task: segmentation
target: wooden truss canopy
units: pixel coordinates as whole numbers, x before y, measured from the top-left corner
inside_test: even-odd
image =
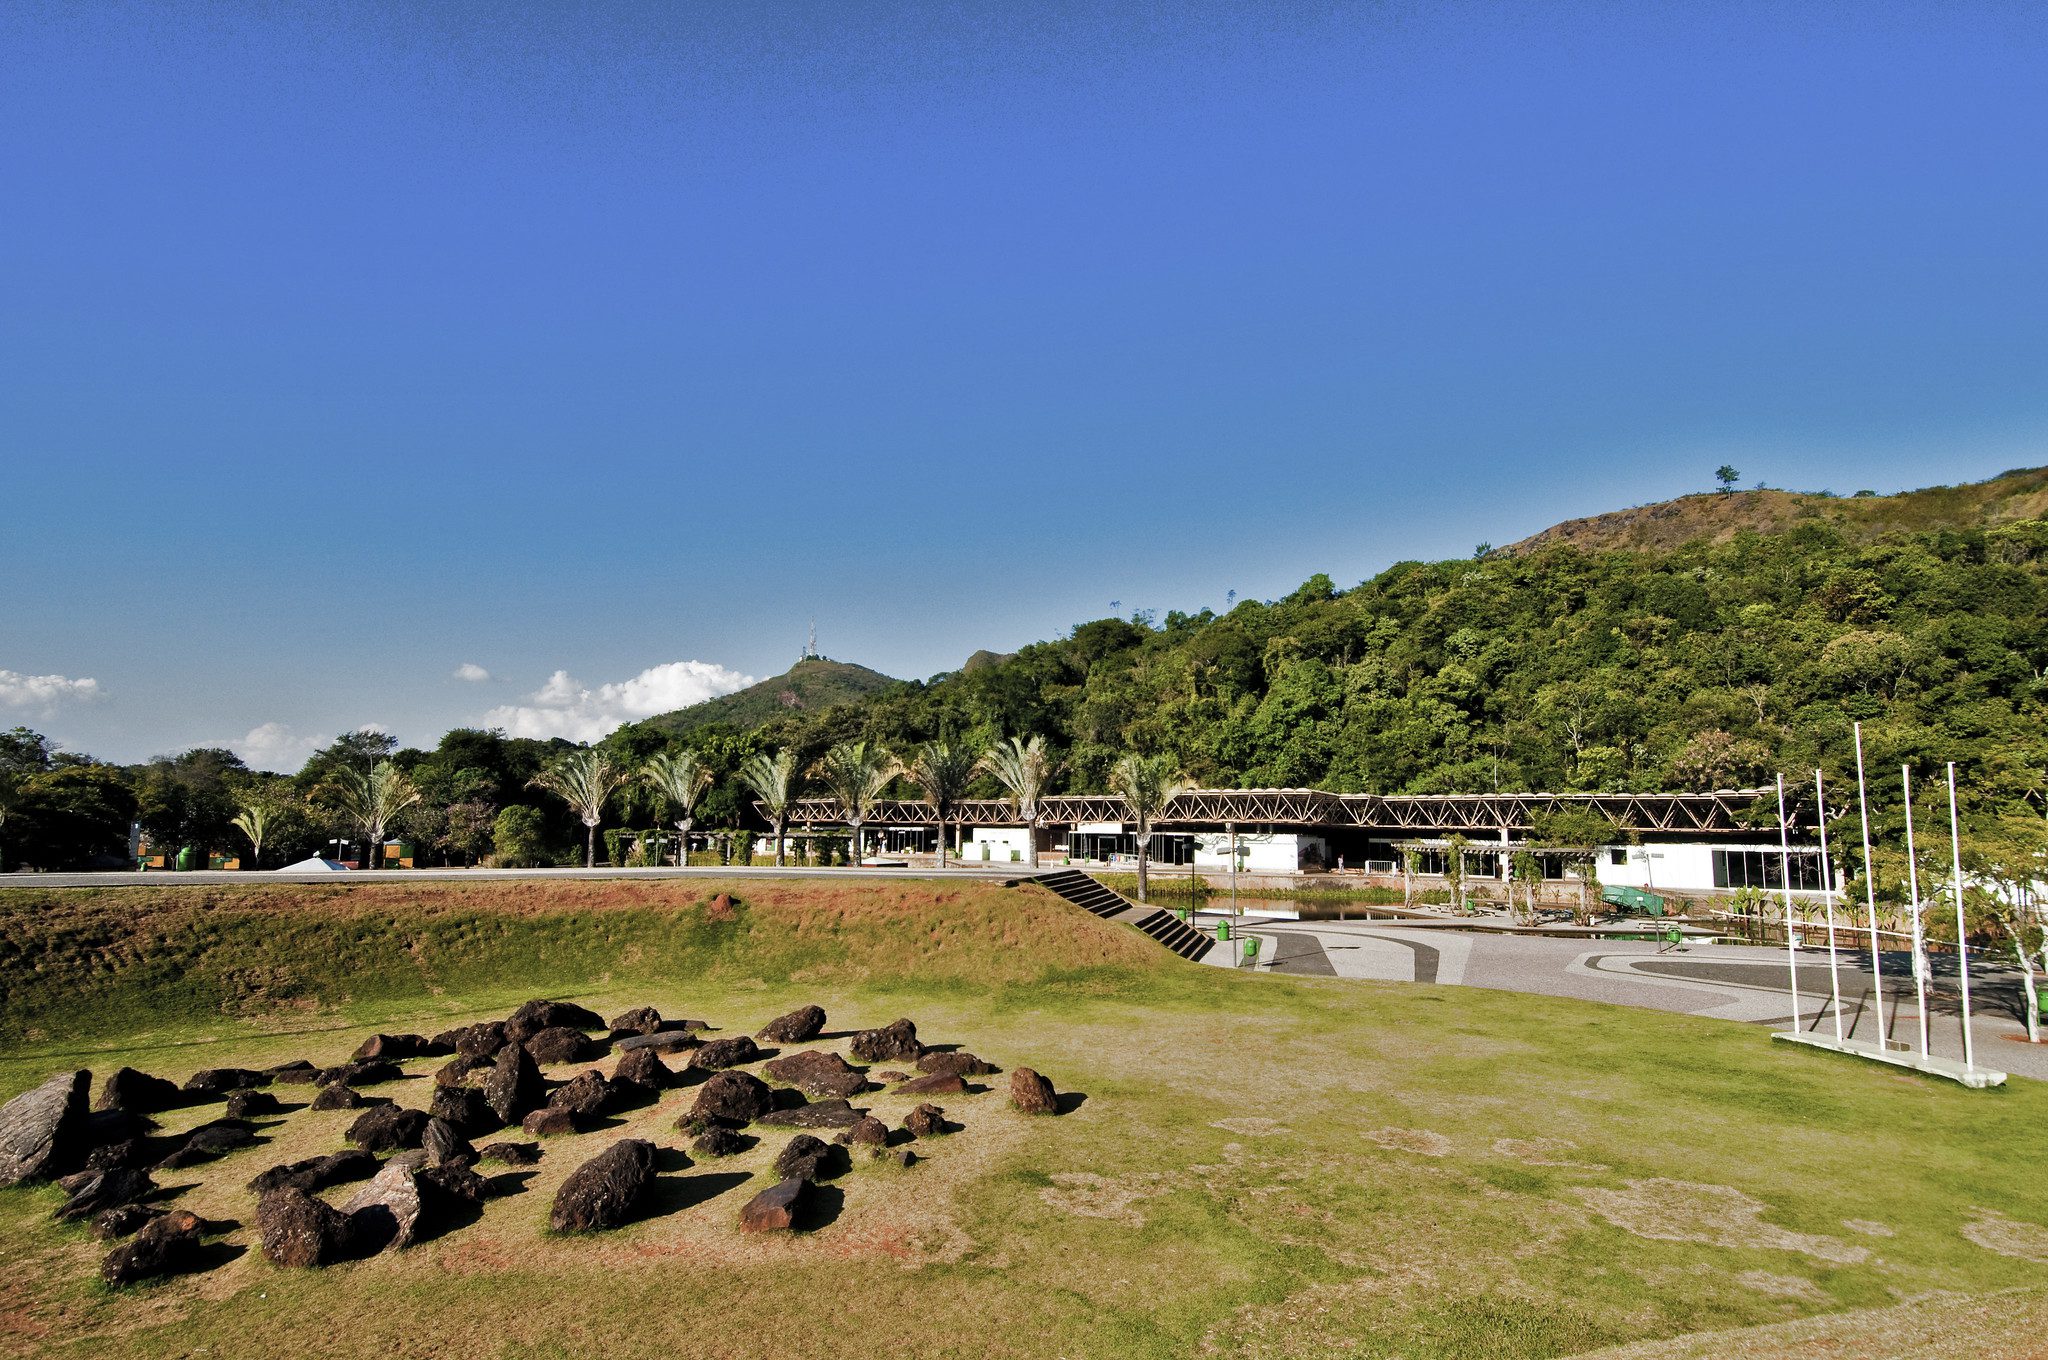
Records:
[[[1192,790],[1177,796],[1159,822],[1181,828],[1231,824],[1414,832],[1529,831],[1536,816],[1569,809],[1588,809],[1606,817],[1626,832],[1683,833],[1730,833],[1745,829],[1738,818],[1762,796],[1762,790],[1725,790],[1697,793],[1576,794],[1523,793],[1423,795],[1336,794],[1306,789]],[[1120,795],[1057,795],[1041,800],[1039,824],[1051,826],[1130,822],[1128,808]],[[890,800],[876,804],[865,821],[870,826],[936,826],[936,807],[922,800]],[[965,800],[953,806],[951,822],[968,826],[1022,826],[1023,820],[1006,800]],[[791,804],[789,822],[844,824],[842,805],[832,798],[809,798]]]

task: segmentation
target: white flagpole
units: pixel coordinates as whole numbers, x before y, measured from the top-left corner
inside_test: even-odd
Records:
[[[1873,998],[1877,1023],[1877,1044],[1881,1052],[1887,1049],[1889,1030],[1885,1020],[1880,947],[1874,896],[1875,875],[1871,849],[1861,730],[1861,725],[1858,721],[1854,726],[1862,849],[1865,866],[1867,923],[1873,972]]]
[[[1801,1029],[1800,1005],[1798,993],[1798,979],[1794,941],[1794,909],[1789,870],[1789,838],[1785,808],[1783,774],[1776,777],[1781,846],[1781,887],[1787,943],[1787,955],[1791,1008],[1790,1032],[1796,1035]]]
[[[1827,836],[1823,773],[1817,767],[1814,772],[1818,822],[1821,851],[1825,917],[1830,978],[1830,992],[1835,1036],[1839,1043],[1844,1038],[1841,1013],[1842,1008],[1839,980],[1836,927],[1833,898],[1832,866]]]
[[[1929,1020],[1927,1010],[1926,980],[1927,962],[1925,958],[1922,907],[1918,886],[1911,799],[1911,782],[1910,765],[1901,765],[1909,868],[1909,894],[1911,901],[1912,951],[1917,1004],[1919,1016],[1918,1025],[1921,1052],[1924,1059],[1929,1056]]]
[[[1967,954],[1967,930],[1964,900],[1964,883],[1960,860],[1959,831],[1955,785],[1955,767],[1953,762],[1947,762],[1947,773],[1958,940],[1958,952],[1965,1070],[1974,1070],[1974,1059],[1970,1011],[1970,990]]]

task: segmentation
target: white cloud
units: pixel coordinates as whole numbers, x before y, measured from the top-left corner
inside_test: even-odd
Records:
[[[753,685],[755,678],[713,663],[692,660],[671,662],[648,668],[630,679],[589,688],[560,669],[523,704],[492,708],[483,720],[485,726],[502,727],[511,736],[545,739],[557,736],[580,742],[596,741],[625,723],[684,707]]]
[[[72,679],[61,675],[27,675],[0,668],[0,707],[23,709],[33,708],[46,710],[68,701],[90,702],[102,696],[98,682],[91,678]]]
[[[241,739],[224,743],[253,768],[294,774],[322,743],[318,737],[299,737],[287,723],[267,722],[254,728]]]
[[[485,667],[472,662],[464,662],[453,671],[452,677],[461,681],[475,683],[489,682],[493,677]]]

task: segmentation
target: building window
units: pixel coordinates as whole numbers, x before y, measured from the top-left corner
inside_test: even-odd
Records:
[[[1753,888],[1775,890],[1784,888],[1780,852],[1775,850],[1717,850],[1713,851],[1714,886],[1726,889]],[[1823,887],[1819,854],[1814,850],[1794,850],[1789,857],[1792,889],[1800,891],[1819,891]]]
[[[1609,848],[1609,862],[1611,866],[1620,867],[1625,866],[1627,862],[1627,851],[1623,848]]]

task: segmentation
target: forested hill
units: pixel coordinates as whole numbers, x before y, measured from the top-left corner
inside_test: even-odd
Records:
[[[2048,516],[2048,468],[2014,470],[1984,482],[1920,489],[1883,497],[1862,491],[1850,496],[1765,489],[1707,493],[1561,523],[1508,547],[1510,553],[1523,553],[1552,543],[1567,542],[1583,548],[1671,549],[1700,539],[1726,543],[1740,532],[1781,533],[1804,524],[1825,524],[1835,529],[1846,542],[1865,543],[1888,534],[1939,529],[1984,528]]]
[[[799,661],[786,673],[741,690],[646,720],[641,726],[658,733],[677,734],[720,724],[744,730],[754,728],[783,713],[795,711],[813,712],[873,695],[901,682],[864,666],[809,656]]]
[[[1850,721],[1865,720],[1872,766],[1896,777],[1899,761],[1961,760],[2014,798],[2037,785],[2048,757],[2043,728],[2048,639],[2048,525],[2035,518],[1983,527],[1984,496],[1968,497],[1963,526],[1866,537],[1859,527],[1816,516],[1779,533],[1737,532],[1660,551],[1544,542],[1474,560],[1401,563],[1348,590],[1319,575],[1283,599],[1155,621],[1100,620],[970,669],[819,712],[785,712],[745,738],[748,745],[796,744],[807,756],[852,736],[878,740],[899,752],[941,735],[978,746],[1009,733],[1043,733],[1060,753],[1062,786],[1100,789],[1113,759],[1131,748],[1173,753],[1190,777],[1208,785],[1317,786],[1340,791],[1598,790],[1738,787],[1816,763],[1843,769]]]

